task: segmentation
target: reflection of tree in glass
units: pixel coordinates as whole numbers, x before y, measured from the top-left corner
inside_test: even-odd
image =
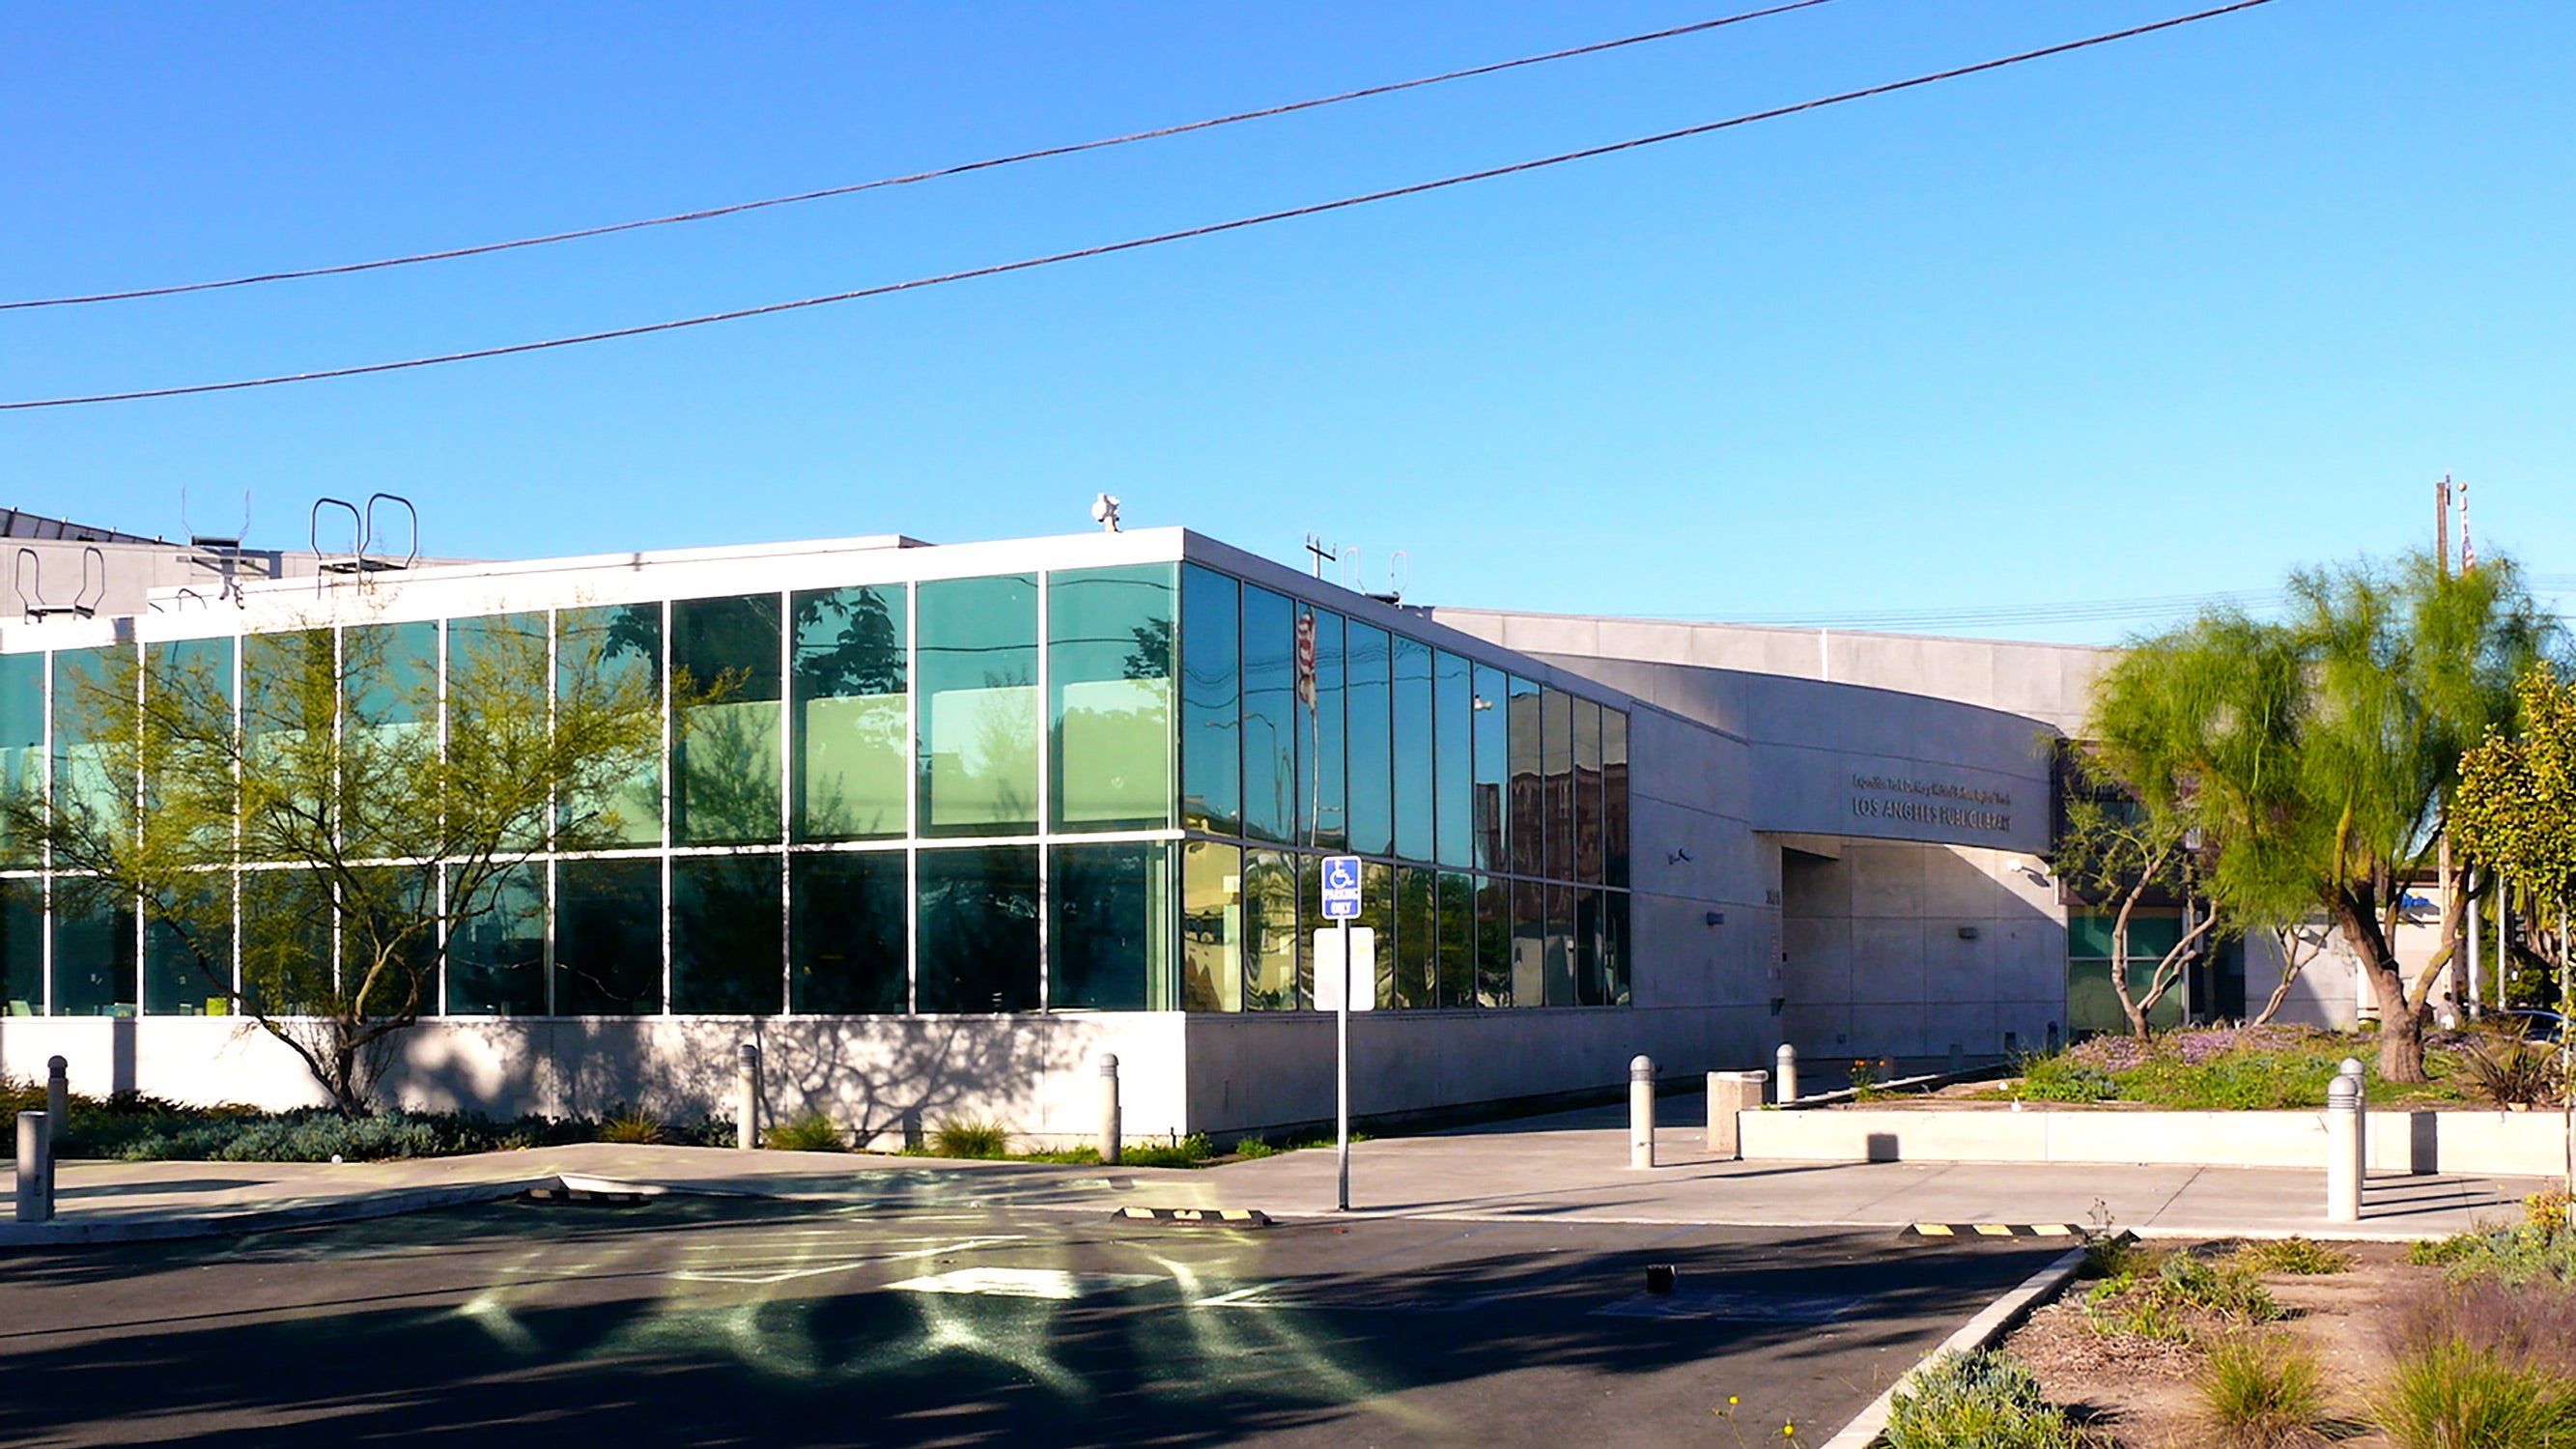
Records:
[[[1129,680],[1155,680],[1168,678],[1173,674],[1174,642],[1174,622],[1166,615],[1132,626],[1130,632],[1134,643],[1123,662],[1123,676]]]
[[[796,668],[799,697],[837,697],[902,693],[906,688],[905,642],[883,597],[873,588],[859,588],[800,598],[798,603]],[[835,619],[840,625],[827,647],[814,648],[814,624]]]

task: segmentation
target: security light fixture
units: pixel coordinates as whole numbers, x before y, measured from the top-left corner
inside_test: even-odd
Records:
[[[1112,495],[1101,493],[1095,499],[1089,515],[1109,533],[1120,532],[1120,500]]]

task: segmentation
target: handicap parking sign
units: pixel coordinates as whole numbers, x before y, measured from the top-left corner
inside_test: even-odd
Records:
[[[1322,862],[1321,891],[1324,918],[1333,920],[1356,919],[1361,913],[1361,863],[1357,856],[1338,855],[1325,857]]]

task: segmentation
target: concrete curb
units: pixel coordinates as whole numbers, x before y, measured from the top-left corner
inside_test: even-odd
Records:
[[[1921,1360],[1827,1442],[1820,1449],[1869,1449],[1880,1442],[1890,1415],[1894,1396],[1909,1387],[1923,1366],[1947,1353],[1982,1349],[2001,1339],[2043,1300],[2061,1291],[2082,1267],[2086,1249],[2072,1249],[1985,1308]]]
[[[59,1218],[44,1224],[0,1223],[0,1248],[176,1240],[377,1218],[505,1199],[533,1189],[565,1186],[560,1175],[545,1174],[516,1180],[366,1193],[332,1201],[281,1207],[261,1207],[172,1218],[93,1221]]]

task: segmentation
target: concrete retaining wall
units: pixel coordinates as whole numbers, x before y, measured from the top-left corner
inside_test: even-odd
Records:
[[[1839,1110],[1747,1111],[1738,1118],[1743,1158],[1799,1161],[1939,1161],[2001,1163],[2135,1164],[2324,1168],[2324,1112],[1985,1111]],[[2368,1118],[2372,1170],[2546,1176],[2567,1172],[2569,1124],[2565,1114],[2482,1111],[2409,1112],[2373,1109]]]

